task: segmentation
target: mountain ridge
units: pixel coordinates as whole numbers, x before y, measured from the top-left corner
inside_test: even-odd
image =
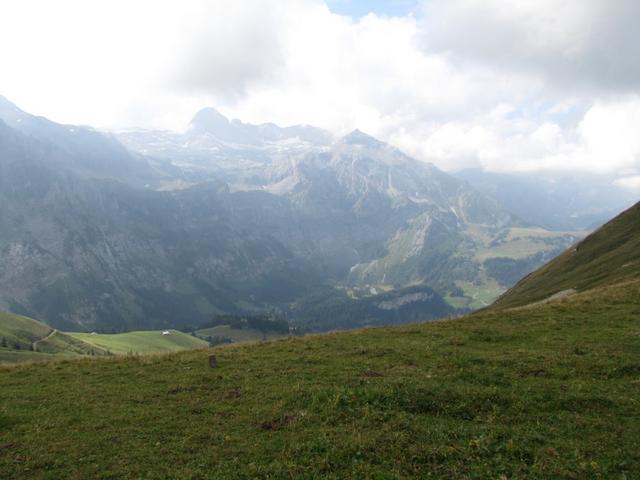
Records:
[[[591,289],[640,278],[640,201],[611,220],[581,241],[539,269],[529,274],[495,301],[493,308],[505,308],[521,306]]]

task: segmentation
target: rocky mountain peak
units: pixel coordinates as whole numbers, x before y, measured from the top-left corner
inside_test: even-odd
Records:
[[[363,132],[358,129],[356,129],[342,138],[342,143],[350,145],[359,145],[371,147],[379,147],[385,145],[384,143],[378,140],[372,136]]]
[[[221,130],[228,129],[230,124],[230,121],[216,109],[211,107],[207,107],[197,112],[190,123],[192,129],[202,132],[215,133]]]
[[[31,117],[31,116],[23,111],[5,97],[0,94],[0,119],[10,126],[16,126],[16,124],[21,122],[25,119]]]

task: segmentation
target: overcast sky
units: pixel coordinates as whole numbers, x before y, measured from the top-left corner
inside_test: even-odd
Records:
[[[24,109],[60,122],[115,128],[130,126],[184,129],[197,109],[213,105],[225,114],[248,122],[305,123],[326,128],[339,135],[358,127],[446,170],[480,166],[493,171],[578,170],[611,174],[630,187],[640,183],[640,0],[398,0],[394,1],[320,0],[22,0],[2,3],[0,11],[0,93]]]

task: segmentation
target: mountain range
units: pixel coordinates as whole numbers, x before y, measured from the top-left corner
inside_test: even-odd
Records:
[[[638,199],[634,194],[615,183],[615,178],[605,175],[570,173],[556,173],[552,175],[532,172],[520,173],[502,173],[490,172],[479,169],[466,169],[455,173],[455,176],[467,182],[480,191],[495,198],[515,215],[532,223],[548,229],[561,231],[582,229],[593,230],[633,204]]]
[[[583,236],[583,231],[550,231],[511,213],[495,198],[446,173],[358,130],[338,139],[324,130],[308,126],[279,127],[273,124],[253,125],[227,119],[212,108],[198,111],[186,132],[138,130],[103,132],[87,127],[62,125],[28,114],[0,97],[0,309],[40,319],[55,327],[69,330],[103,328],[125,329],[194,325],[220,313],[274,311],[312,329],[322,330],[443,317],[486,305],[517,280]]]

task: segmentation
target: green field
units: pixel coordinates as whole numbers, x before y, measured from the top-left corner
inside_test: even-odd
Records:
[[[169,335],[163,335],[161,330],[155,331],[138,331],[114,334],[79,333],[71,332],[67,334],[94,346],[108,351],[114,354],[127,354],[131,353],[140,354],[147,353],[170,352],[208,347],[208,343],[201,339],[185,333],[174,330],[169,330]]]
[[[48,360],[54,355],[65,357],[81,355],[106,355],[106,351],[98,347],[86,343],[69,335],[51,328],[43,323],[33,319],[9,313],[0,312],[0,362],[14,362],[25,361]]]
[[[486,307],[492,303],[500,294],[504,292],[503,288],[493,282],[489,282],[484,285],[475,285],[470,282],[456,282],[456,285],[462,289],[464,293],[464,297],[450,297],[446,300],[453,306],[459,308],[466,308],[477,309]]]
[[[20,351],[0,348],[0,364],[5,363],[14,363],[38,361],[47,361],[65,358],[71,358],[75,355],[51,354],[38,352],[34,352],[26,350],[18,350]]]
[[[559,245],[566,244],[567,238],[573,238],[578,239],[584,236],[584,232],[556,232],[534,227],[526,227],[505,229],[500,237],[499,242],[494,238],[484,236],[480,233],[476,233],[476,239],[478,242],[478,247],[475,253],[475,257],[478,261],[483,262],[489,258],[504,257],[516,259],[524,259],[540,252],[545,252],[557,249]]]
[[[559,302],[507,311],[488,311],[455,320],[288,339],[157,356],[110,357],[0,368],[0,469],[5,479],[168,478],[407,478],[632,479],[640,475],[640,451],[637,447],[640,412],[640,282],[579,294]],[[219,368],[209,369],[206,357],[213,352],[218,356]]]
[[[226,338],[230,339],[232,343],[254,341],[269,340],[286,336],[285,334],[274,332],[262,332],[258,330],[249,328],[236,329],[226,325],[218,325],[218,326],[202,329],[195,332],[197,336],[202,338],[211,337]]]
[[[106,334],[67,332],[61,332],[33,319],[0,311],[0,363],[14,363],[89,356],[95,356],[168,352],[208,347],[208,342],[194,336],[171,329],[169,335],[162,335],[162,331],[145,331],[116,334]]]

